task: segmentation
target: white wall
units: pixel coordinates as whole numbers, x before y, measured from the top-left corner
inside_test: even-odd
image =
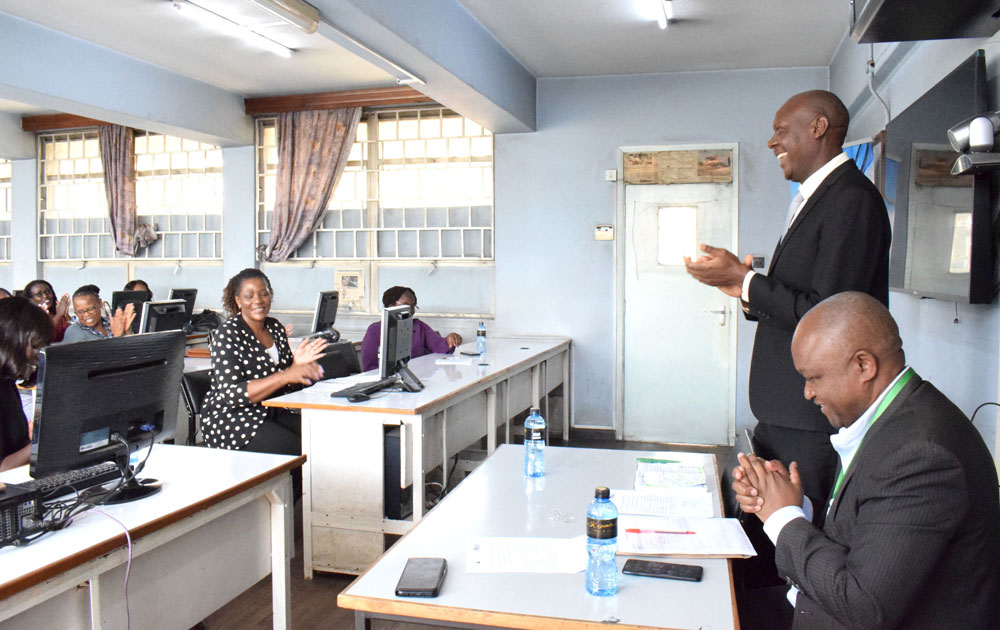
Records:
[[[988,305],[958,305],[958,324],[955,303],[932,299],[921,299],[895,292],[890,294],[890,309],[899,324],[908,361],[922,377],[932,382],[969,416],[981,402],[998,400],[998,348],[1000,344],[1000,309],[995,301]],[[900,44],[883,44],[875,47],[876,71],[876,88],[889,105],[891,116],[896,116],[979,48],[986,49],[991,105],[995,109],[1000,102],[997,78],[1000,65],[1000,44],[981,39],[964,39]],[[843,44],[831,64],[831,84],[845,102],[853,104],[849,140],[873,135],[885,127],[884,110],[867,92],[864,62],[871,52],[868,45],[855,45],[848,40]],[[996,455],[997,423],[997,407],[986,407],[976,417],[976,425]]]
[[[555,333],[573,337],[573,413],[577,426],[613,427],[615,276],[614,243],[593,241],[594,225],[615,223],[616,184],[604,181],[604,170],[616,168],[616,150],[622,146],[738,142],[740,162],[740,255],[755,253],[771,256],[788,203],[788,187],[767,145],[775,110],[793,93],[828,86],[827,68],[685,73],[581,78],[541,79],[538,83],[537,133],[495,136],[496,267],[496,327],[504,332],[536,334]],[[755,325],[740,320],[738,331],[737,425],[753,425],[745,390]]]

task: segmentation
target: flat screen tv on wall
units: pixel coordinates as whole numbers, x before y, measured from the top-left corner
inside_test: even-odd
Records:
[[[947,131],[953,125],[989,110],[985,56],[980,49],[889,123],[886,133],[884,194],[893,224],[893,242],[890,257],[890,288],[916,296],[972,303],[990,303],[997,292],[996,238],[997,172],[952,177],[950,172],[957,155],[948,142]]]

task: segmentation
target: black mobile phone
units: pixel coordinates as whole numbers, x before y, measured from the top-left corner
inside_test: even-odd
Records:
[[[464,356],[480,356],[480,353],[476,352],[462,351],[459,353]]]
[[[444,580],[447,569],[447,562],[445,558],[429,558],[411,557],[407,561],[395,589],[395,595],[403,597],[437,597]]]
[[[687,565],[635,559],[627,559],[622,570],[623,574],[691,581],[701,581],[704,567],[697,565]]]

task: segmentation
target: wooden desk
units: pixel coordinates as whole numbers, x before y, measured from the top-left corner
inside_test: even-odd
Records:
[[[438,365],[436,361],[444,355],[429,355],[412,360],[409,367],[426,386],[420,393],[387,393],[362,403],[349,403],[343,398],[331,398],[329,393],[345,386],[336,380],[322,382],[301,391],[263,402],[267,405],[302,409],[302,449],[309,458],[303,470],[304,567],[307,578],[316,570],[359,574],[381,555],[385,547],[384,534],[404,534],[423,516],[425,472],[442,465],[443,484],[448,482],[449,458],[486,435],[488,452],[495,450],[499,424],[507,423],[506,437],[509,442],[509,418],[544,399],[555,387],[564,384],[563,436],[568,438],[569,362],[570,339],[490,338],[485,367],[476,356],[467,365]],[[400,488],[413,487],[413,519],[399,520],[385,518],[384,491],[385,467],[384,447],[386,427],[400,427]],[[547,403],[542,411],[548,417]],[[552,362],[558,369],[547,369]]]
[[[505,444],[428,514],[420,523],[338,596],[338,606],[356,610],[356,630],[369,628],[372,617],[472,627],[492,626],[528,629],[684,628],[732,629],[738,626],[730,562],[720,559],[679,559],[675,562],[703,565],[703,581],[695,583],[620,575],[618,594],[608,597],[591,596],[585,591],[583,574],[479,574],[466,572],[467,547],[472,537],[519,536],[568,538],[585,534],[587,506],[597,485],[631,489],[636,457],[655,456],[703,465],[715,496],[716,516],[721,513],[714,459],[712,455],[546,447],[547,470],[543,482],[535,484],[522,476],[523,448]],[[395,597],[394,588],[408,557],[446,557],[449,570],[439,597],[432,599]],[[626,557],[618,556],[619,571]]]
[[[289,560],[293,550],[290,471],[305,460],[297,457],[157,444],[141,476],[161,479],[165,483],[161,492],[133,503],[99,507],[78,517],[68,528],[45,536],[21,548],[0,548],[0,628],[7,630],[26,628],[89,628],[124,629],[130,616],[132,627],[187,630],[264,577],[272,573],[273,628],[290,627],[290,593]],[[131,535],[132,557],[129,572],[127,618],[123,588],[129,554],[123,527],[107,516],[121,521]],[[0,474],[0,481],[11,482],[28,479],[27,466]]]

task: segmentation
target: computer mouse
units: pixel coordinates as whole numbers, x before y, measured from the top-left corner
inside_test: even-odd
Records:
[[[362,402],[370,399],[369,395],[361,393],[353,394],[347,397],[347,400],[352,403]]]

